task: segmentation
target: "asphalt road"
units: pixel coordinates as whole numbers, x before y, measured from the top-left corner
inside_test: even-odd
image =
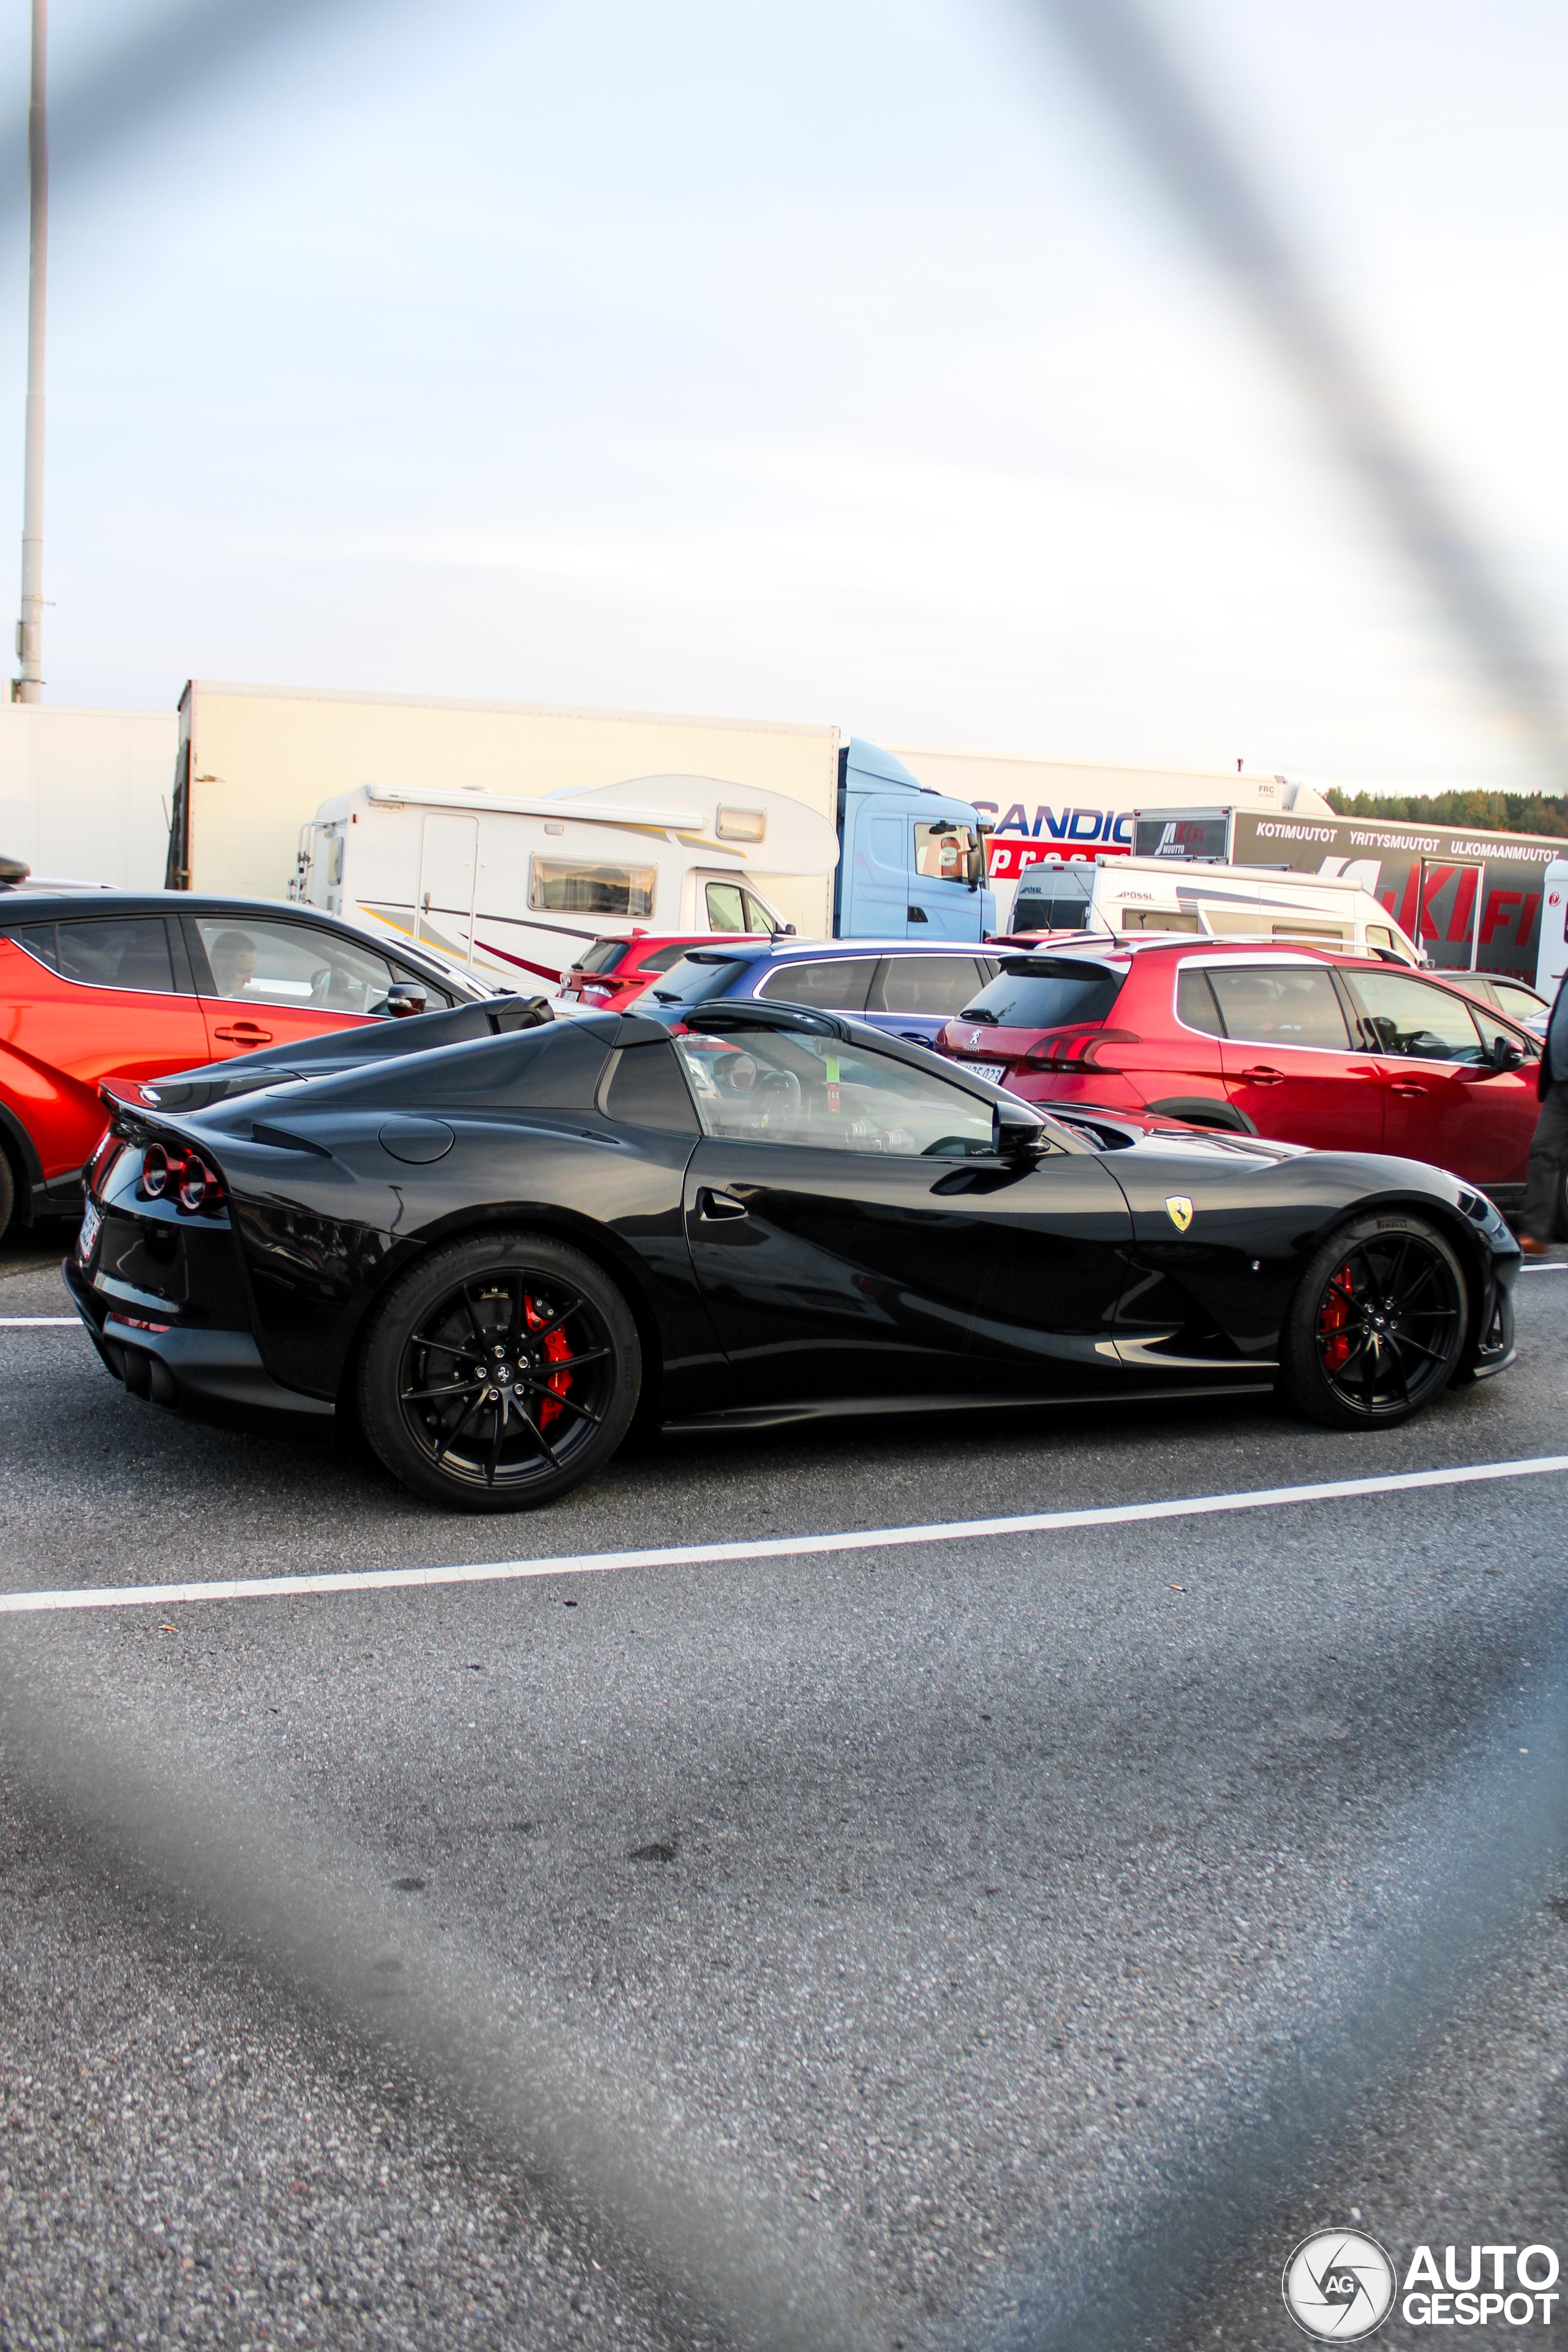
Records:
[[[0,1619],[0,2345],[655,2346],[833,2340],[874,2347],[1296,2345],[1279,2271],[1307,2229],[1359,2219],[1405,2263],[1416,2242],[1568,2243],[1568,1851],[1561,1850],[1568,1482],[1562,1474],[1299,1503],[1228,1516],[500,1583]],[[549,1513],[498,1522],[433,1514],[329,1434],[248,1433],[174,1418],[118,1391],[76,1329],[0,1325],[0,1591],[598,1553],[1211,1494],[1549,1455],[1563,1448],[1568,1271],[1525,1277],[1517,1370],[1384,1436],[1337,1436],[1260,1404],[895,1424],[645,1446]],[[50,1263],[26,1248],[0,1263],[0,1318],[68,1311]],[[489,2019],[480,2066],[450,2044],[455,2013]],[[1439,2342],[1551,2342],[1497,2323]],[[741,2321],[724,2297],[747,2266],[764,2282]],[[1424,2342],[1396,2314],[1378,2343]]]

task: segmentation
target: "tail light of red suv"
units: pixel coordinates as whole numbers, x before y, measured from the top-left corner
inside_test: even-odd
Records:
[[[1120,1072],[1125,1066],[1117,1048],[1136,1045],[1143,1041],[1130,1030],[1078,1025],[1044,1033],[1016,1062],[1017,1068],[1072,1072]]]

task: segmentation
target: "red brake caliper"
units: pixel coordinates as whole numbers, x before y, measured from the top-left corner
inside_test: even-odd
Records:
[[[549,1333],[543,1343],[546,1356],[552,1361],[562,1360],[571,1355],[571,1345],[563,1329],[558,1328]],[[524,1296],[525,1319],[529,1329],[538,1328],[552,1318],[537,1308],[531,1296]],[[541,1402],[539,1412],[540,1427],[546,1430],[562,1413],[561,1404],[547,1400]],[[550,1375],[547,1385],[558,1396],[565,1394],[572,1384],[573,1375],[567,1371]]]
[[[1351,1271],[1348,1263],[1337,1269],[1331,1279],[1330,1291],[1320,1312],[1318,1328],[1321,1360],[1326,1372],[1334,1373],[1343,1367],[1351,1353],[1351,1343],[1345,1328],[1349,1317],[1350,1303],[1347,1295],[1352,1287]]]

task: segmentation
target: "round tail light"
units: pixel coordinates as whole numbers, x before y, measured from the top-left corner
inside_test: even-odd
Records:
[[[181,1207],[192,1212],[216,1206],[223,1197],[222,1185],[216,1172],[193,1153],[184,1167],[178,1189],[178,1198]]]
[[[155,1143],[149,1146],[144,1153],[142,1178],[142,1189],[147,1197],[157,1200],[178,1186],[184,1173],[184,1164],[182,1160],[170,1154],[163,1146]]]

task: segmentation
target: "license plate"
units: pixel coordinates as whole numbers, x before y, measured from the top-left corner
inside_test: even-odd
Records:
[[[993,1083],[1002,1083],[1007,1065],[969,1060],[963,1066],[969,1073]]]
[[[102,1221],[102,1213],[97,1204],[89,1200],[85,1210],[79,1232],[77,1255],[79,1262],[85,1265],[89,1258]]]

